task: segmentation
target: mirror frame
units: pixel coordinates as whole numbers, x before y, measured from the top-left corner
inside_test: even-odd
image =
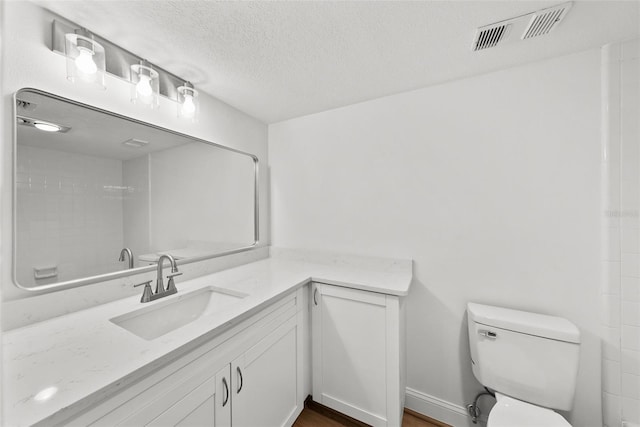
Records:
[[[256,247],[259,242],[259,160],[256,155],[159,126],[96,107],[76,101],[35,88],[26,87],[20,89],[13,94],[12,115],[12,151],[12,246],[12,279],[16,287],[31,292],[41,292],[68,289],[148,272],[156,270],[156,265],[145,266],[60,282],[31,287],[19,285],[17,278],[17,147],[17,107],[18,93],[22,91],[28,91],[84,108],[159,130],[178,136],[250,157],[254,163],[254,189],[253,193],[254,217],[254,240],[252,244],[238,248],[208,255],[177,260],[177,266],[217,258],[250,250]]]

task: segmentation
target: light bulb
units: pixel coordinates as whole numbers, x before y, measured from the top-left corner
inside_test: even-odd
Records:
[[[143,75],[139,75],[139,81],[136,85],[136,90],[138,94],[144,97],[147,97],[153,94],[153,90],[151,86],[151,80],[150,76]]]
[[[183,103],[181,109],[182,115],[185,117],[190,118],[194,115],[196,108],[193,98],[194,97],[190,94],[185,94]]]
[[[85,74],[90,75],[97,73],[97,66],[93,59],[93,52],[86,48],[79,47],[80,54],[75,58],[75,64],[78,70]]]

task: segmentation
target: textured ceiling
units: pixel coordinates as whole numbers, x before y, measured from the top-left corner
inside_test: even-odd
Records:
[[[640,1],[576,1],[563,22],[549,35],[474,53],[469,49],[477,27],[558,4],[563,1],[511,1],[333,2],[295,1],[288,2],[140,1],[104,1],[35,1],[40,5],[73,21],[166,69],[194,83],[196,87],[267,123],[271,123],[413,89],[543,59],[597,47],[609,42],[640,36]]]

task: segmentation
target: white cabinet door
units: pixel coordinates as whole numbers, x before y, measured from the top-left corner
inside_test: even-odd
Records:
[[[271,427],[290,426],[302,410],[303,399],[301,395],[302,383],[302,360],[299,354],[301,350],[300,328],[297,316],[292,317],[232,362],[232,421],[234,427]]]
[[[117,424],[125,426],[147,426],[162,427],[166,426],[197,427],[205,426],[230,427],[231,423],[230,365],[227,365],[215,375],[202,382],[202,377],[195,377],[178,385],[159,397],[146,407],[124,420]],[[200,384],[194,387],[194,382]]]
[[[313,397],[315,401],[373,426],[392,426],[401,424],[401,380],[400,317],[398,297],[316,283],[312,287],[312,357]]]

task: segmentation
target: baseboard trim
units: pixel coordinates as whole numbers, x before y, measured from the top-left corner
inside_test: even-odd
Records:
[[[455,427],[468,426],[474,426],[470,418],[467,413],[466,408],[416,390],[408,387],[406,387],[406,394],[405,407],[413,411],[433,419],[441,423]],[[481,419],[480,422],[485,421]]]

